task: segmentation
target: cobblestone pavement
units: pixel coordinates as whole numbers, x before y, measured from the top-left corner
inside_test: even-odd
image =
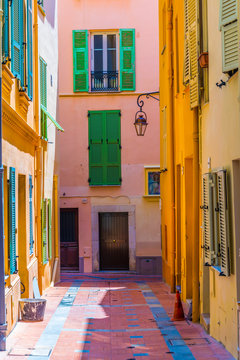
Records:
[[[174,306],[175,296],[169,293],[169,289],[158,277],[149,277],[115,274],[84,275],[65,273],[62,277],[62,281],[53,288],[49,288],[43,296],[47,299],[47,307],[44,321],[36,323],[19,322],[7,340],[8,352],[0,354],[0,359],[17,360],[27,359],[32,360],[75,360],[79,359],[110,360],[136,360],[140,359],[159,360],[214,360],[218,359],[227,360],[234,359],[223,346],[206,334],[200,325],[185,321],[177,322],[171,321]]]

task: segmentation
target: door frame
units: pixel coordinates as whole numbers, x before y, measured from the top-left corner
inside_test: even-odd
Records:
[[[133,205],[101,205],[97,206],[92,206],[91,212],[92,228],[92,264],[93,272],[97,272],[100,271],[100,254],[99,223],[99,213],[112,213],[116,212],[121,213],[123,212],[128,213],[128,226],[129,248],[129,271],[136,271],[136,222],[135,215],[136,207]]]
[[[78,270],[80,270],[79,267],[79,231],[79,208],[77,207],[60,207],[59,221],[59,225],[61,228],[61,223],[60,225],[61,219],[61,212],[63,209],[63,212],[73,211],[76,213],[75,216],[76,220],[75,218],[76,224],[75,222],[77,240],[76,242],[78,250]],[[66,268],[61,266],[61,255],[60,257],[60,267],[61,271],[64,271],[64,269],[69,269],[67,266]],[[61,253],[61,237],[59,237],[59,245],[60,255]],[[72,270],[75,271],[77,270]]]

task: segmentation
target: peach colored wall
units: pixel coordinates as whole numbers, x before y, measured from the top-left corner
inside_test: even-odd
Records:
[[[101,1],[69,0],[67,9],[64,0],[59,0],[59,96],[58,121],[66,131],[58,136],[60,164],[60,207],[79,208],[79,256],[83,257],[84,247],[92,247],[91,210],[92,205],[136,205],[136,256],[161,256],[160,229],[160,213],[158,200],[152,202],[144,199],[145,189],[145,179],[144,166],[151,165],[159,165],[160,160],[159,149],[159,103],[151,99],[145,101],[144,111],[147,113],[149,125],[144,137],[137,137],[133,124],[135,115],[138,109],[136,101],[139,93],[159,90],[158,66],[158,0],[151,0],[151,7],[146,0],[105,0]],[[96,93],[73,93],[72,40],[72,30],[117,29],[122,28],[135,28],[136,34],[136,92]],[[87,115],[89,110],[121,110],[121,143],[122,147],[121,156],[122,186],[89,187],[88,180],[88,119]],[[92,257],[84,258],[84,271],[92,272]],[[86,205],[81,201],[86,198]]]

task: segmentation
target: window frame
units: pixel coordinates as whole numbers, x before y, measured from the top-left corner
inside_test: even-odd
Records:
[[[159,199],[161,194],[160,185],[160,166],[158,165],[153,165],[155,166],[148,165],[150,166],[144,166],[145,184],[145,193],[144,197],[148,198]],[[149,194],[149,173],[159,173],[159,194]]]

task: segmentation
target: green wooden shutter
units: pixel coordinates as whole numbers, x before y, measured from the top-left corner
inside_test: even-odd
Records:
[[[212,205],[213,203],[212,194],[212,190],[210,184],[211,178],[211,174],[204,174],[202,178],[202,200],[203,218],[202,216],[203,224],[203,238],[204,260],[204,264],[209,266],[214,264],[213,263],[213,209]]]
[[[11,167],[10,169],[9,180],[9,239],[10,261],[10,273],[13,274],[17,271],[16,256],[16,203],[15,182],[15,168]]]
[[[52,257],[52,212],[51,199],[48,199],[48,258],[51,259]]]
[[[42,217],[41,221],[42,225],[42,263],[45,264],[47,263],[47,203],[46,199],[43,199],[42,202],[42,209],[41,213]]]
[[[73,30],[73,92],[81,92],[88,91],[89,87],[88,74],[88,30]]]
[[[30,242],[29,244],[30,248],[30,255],[34,254],[33,253],[33,242],[34,244],[33,237],[33,208],[32,191],[33,186],[32,181],[32,177],[30,174],[29,179],[29,224]]]
[[[27,0],[27,47],[28,67],[28,95],[31,100],[32,100],[33,94],[33,50],[32,31],[32,0]]]
[[[47,64],[40,56],[40,104],[46,108],[47,110]],[[47,116],[41,109],[41,137],[46,140],[47,140]]]
[[[106,111],[106,185],[121,185],[121,140],[120,117],[120,111]]]
[[[22,87],[24,87],[24,37],[23,14],[23,0],[14,0],[11,4],[11,68],[12,72],[20,81]]]
[[[9,55],[9,4],[8,6],[9,2],[8,0],[4,0],[2,1],[3,11],[3,27],[2,32],[3,30],[2,37],[2,44],[3,56],[3,60],[4,60],[8,59]]]
[[[190,77],[190,60],[189,41],[189,25],[188,20],[189,22],[188,15],[188,0],[184,0],[184,27],[185,31],[184,48],[184,61],[183,78],[183,82],[185,85],[189,83]]]
[[[190,62],[190,99],[191,109],[192,109],[198,106],[200,101],[200,93],[199,64],[198,60],[200,53],[200,44],[199,21],[199,5],[198,0],[188,0],[188,14],[189,36],[189,40]]]
[[[133,91],[135,90],[135,29],[120,29],[120,90]]]
[[[227,187],[227,175],[226,170],[222,170],[217,173],[218,191],[219,218],[219,232],[220,244],[221,264],[221,268],[222,274],[226,276],[230,276],[230,262],[229,239],[229,231],[228,214],[228,210]]]
[[[104,185],[105,173],[104,174],[105,156],[105,126],[104,112],[100,111],[90,111],[89,114],[89,185]]]
[[[220,0],[220,27],[221,27],[234,21],[237,20],[237,0]]]

